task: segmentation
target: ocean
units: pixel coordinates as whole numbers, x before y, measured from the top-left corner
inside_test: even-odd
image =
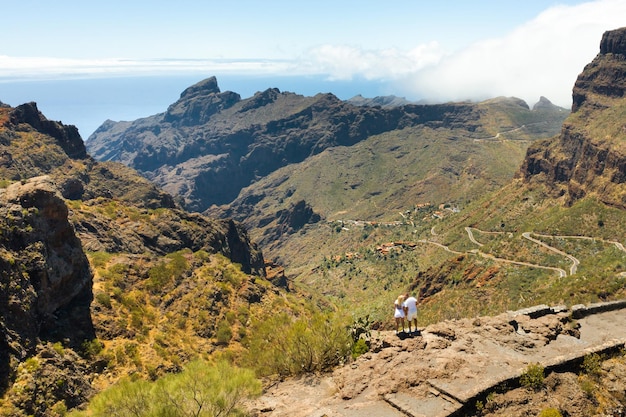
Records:
[[[35,101],[39,109],[48,119],[77,126],[83,140],[87,140],[92,133],[106,120],[127,121],[149,116],[166,111],[167,107],[178,99],[184,89],[214,74],[200,75],[188,75],[154,76],[25,81],[0,81],[0,101],[13,107],[28,102]],[[360,94],[366,97],[373,97],[394,94],[403,97],[401,93],[390,91],[389,85],[365,80],[332,81],[320,76],[315,77],[301,76],[248,76],[227,74],[216,76],[221,91],[233,91],[240,94],[242,98],[250,97],[259,91],[274,88],[307,96],[312,96],[318,93],[332,93],[341,99],[348,99]]]

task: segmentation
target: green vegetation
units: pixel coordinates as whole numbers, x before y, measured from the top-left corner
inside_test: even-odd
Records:
[[[167,255],[163,261],[161,261],[155,266],[149,269],[148,274],[149,278],[146,284],[148,290],[152,292],[158,292],[171,283],[174,278],[180,278],[184,271],[189,268],[189,264],[185,256],[189,256],[191,252],[189,249],[181,251],[175,252]]]
[[[352,342],[344,322],[340,317],[334,314],[314,313],[310,316],[295,319],[284,313],[278,313],[270,317],[253,320],[247,346],[244,363],[255,368],[258,374],[262,376],[277,375],[282,376],[329,370],[345,361],[351,352]]]
[[[180,373],[171,374],[155,382],[127,378],[97,395],[90,403],[87,410],[69,413],[69,417],[109,417],[194,416],[199,417],[242,416],[242,401],[260,394],[261,385],[251,371],[235,367],[223,361],[212,364],[199,360],[188,363]]]
[[[538,391],[544,387],[544,369],[542,365],[538,363],[528,365],[525,371],[520,378],[520,384],[524,387]]]
[[[529,188],[513,183],[500,191],[484,196],[455,213],[448,210],[442,218],[433,218],[423,207],[399,211],[394,225],[344,223],[339,234],[335,230],[337,221],[308,227],[306,234],[293,235],[289,239],[294,248],[312,247],[311,256],[287,255],[280,250],[281,257],[290,259],[298,286],[312,293],[321,293],[337,305],[353,309],[356,316],[370,315],[374,321],[387,328],[392,325],[390,306],[397,295],[410,289],[420,294],[419,324],[425,325],[445,319],[494,314],[540,304],[568,304],[589,303],[626,297],[626,253],[618,244],[626,233],[623,211],[603,204],[592,196],[578,201],[572,207],[564,207],[557,201],[547,198],[540,186]],[[397,243],[385,254],[378,250],[382,244]],[[572,276],[571,269],[573,262],[571,256],[581,262]],[[466,229],[469,225],[478,244],[472,243]],[[546,246],[523,237],[528,230],[530,237]]]
[[[551,407],[549,408],[543,409],[540,413],[538,417],[562,417],[562,415],[560,411],[556,408]]]
[[[583,362],[581,370],[585,374],[593,378],[598,378],[601,374],[601,365],[603,361],[603,357],[598,354],[594,353],[585,356]]]

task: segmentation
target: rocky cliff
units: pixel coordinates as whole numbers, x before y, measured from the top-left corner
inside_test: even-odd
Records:
[[[196,211],[203,211],[211,206],[230,203],[237,197],[242,189],[286,165],[300,162],[331,147],[338,146],[351,146],[373,135],[414,126],[443,127],[451,129],[460,128],[470,132],[482,130],[481,111],[476,105],[468,103],[453,103],[434,105],[405,104],[401,106],[356,106],[329,94],[306,97],[272,88],[242,100],[237,93],[220,91],[215,78],[209,78],[185,90],[178,101],[170,106],[166,112],[132,122],[106,122],[86,141],[89,152],[98,160],[119,161],[138,170],[172,194],[182,197],[187,208]]]
[[[626,209],[626,133],[623,122],[623,116],[626,106],[626,27],[604,33],[600,46],[600,52],[578,77],[573,90],[572,115],[565,121],[560,135],[552,140],[535,144],[530,147],[519,174],[526,182],[539,181],[548,184],[556,195],[563,195],[569,205],[587,195],[596,196],[606,204]]]
[[[94,391],[94,369],[101,370],[112,364],[113,353],[97,354],[104,348],[103,341],[115,346],[119,337],[137,346],[138,327],[149,329],[146,316],[125,324],[126,317],[139,314],[135,300],[152,294],[152,301],[141,300],[141,315],[149,308],[159,309],[159,314],[194,314],[190,299],[210,304],[210,312],[203,313],[201,326],[194,317],[189,319],[199,329],[189,343],[181,342],[176,348],[185,355],[213,349],[217,321],[230,306],[231,287],[237,287],[233,300],[241,297],[247,305],[261,302],[267,289],[254,283],[254,277],[264,277],[263,255],[250,240],[245,229],[233,220],[217,220],[182,210],[169,195],[131,169],[118,163],[99,163],[89,156],[75,127],[48,120],[39,112],[35,103],[29,103],[16,107],[0,106],[0,399],[0,415],[51,415],[54,406],[72,408],[84,402]],[[114,378],[117,372],[125,372],[120,364],[107,377]],[[224,273],[232,282],[218,284]],[[136,372],[146,372],[145,365],[138,364]],[[160,367],[173,366],[171,362],[163,360]],[[98,259],[114,259],[111,265]],[[199,291],[208,292],[201,298]]]

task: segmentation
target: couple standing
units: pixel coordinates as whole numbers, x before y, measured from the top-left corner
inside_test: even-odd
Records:
[[[408,322],[409,332],[412,333],[411,326],[414,322],[414,331],[417,332],[417,299],[407,293],[406,294],[398,296],[394,303],[394,316],[396,324],[396,334],[399,333],[399,326],[402,325],[402,332],[404,332],[404,327],[405,317]]]

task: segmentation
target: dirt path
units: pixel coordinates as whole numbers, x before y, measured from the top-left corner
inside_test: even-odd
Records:
[[[311,375],[282,382],[269,388],[263,396],[250,405],[256,416],[309,416],[322,417],[365,416],[421,416],[438,417],[451,416],[475,405],[477,398],[503,383],[517,380],[531,363],[541,363],[547,370],[572,363],[588,354],[624,347],[626,340],[626,301],[569,308],[541,306],[491,317],[448,321],[429,326],[418,335],[398,337],[393,331],[373,334],[372,349],[353,363],[345,366],[328,375],[316,376]]]

